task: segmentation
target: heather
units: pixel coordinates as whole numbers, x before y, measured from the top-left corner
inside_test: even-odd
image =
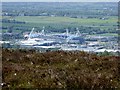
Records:
[[[37,51],[33,50],[26,50],[18,49],[20,50],[7,49],[3,49],[2,52],[2,68],[3,88],[10,88],[14,89],[17,88],[67,88],[65,89],[74,88],[79,88],[86,89],[84,88],[95,89],[105,89],[120,88],[120,57],[118,56],[99,56],[93,53],[89,53],[82,51],[54,51],[41,53]]]

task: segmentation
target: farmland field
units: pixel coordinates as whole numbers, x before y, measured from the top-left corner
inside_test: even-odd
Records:
[[[20,16],[12,17],[4,16],[3,19],[7,19],[10,20],[12,19],[18,21],[25,22],[25,24],[21,24],[7,23],[3,23],[3,26],[11,26],[13,25],[17,27],[23,26],[21,27],[27,27],[31,28],[34,27],[42,29],[43,26],[46,26],[46,29],[60,29],[69,28],[69,27],[71,28],[82,27],[80,26],[84,27],[99,28],[102,30],[103,28],[103,30],[114,29],[114,31],[117,27],[117,19],[118,21],[117,17],[113,17],[113,16],[110,17],[106,20],[95,18],[78,18],[62,17],[58,17],[42,16]]]

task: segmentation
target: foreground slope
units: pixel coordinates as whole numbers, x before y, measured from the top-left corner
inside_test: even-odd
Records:
[[[81,51],[67,52],[62,51],[58,51],[42,53],[36,52],[33,50],[13,50],[3,49],[2,55],[3,71],[3,88],[51,88],[99,88],[120,88],[120,57],[116,56],[99,56]]]

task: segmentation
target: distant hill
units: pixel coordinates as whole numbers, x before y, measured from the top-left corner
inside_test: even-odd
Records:
[[[52,16],[50,15],[65,16],[76,16],[81,17],[81,16],[85,17],[88,16],[93,17],[106,16],[104,15],[113,16],[117,16],[118,7],[117,2],[102,2],[94,3],[96,2],[91,3],[87,2],[89,3],[79,2],[3,2],[2,4],[3,14],[9,16],[18,16],[18,15],[22,16],[20,15],[24,16],[22,15],[29,16],[38,16],[45,15]]]

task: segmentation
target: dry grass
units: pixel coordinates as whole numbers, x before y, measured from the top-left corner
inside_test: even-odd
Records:
[[[101,89],[120,88],[120,57],[114,56],[99,56],[81,51],[67,52],[62,51],[58,51],[42,53],[36,52],[32,50],[31,51],[21,50],[13,50],[3,49],[2,55],[3,71],[3,88],[13,88],[11,89],[18,88],[78,88]]]

